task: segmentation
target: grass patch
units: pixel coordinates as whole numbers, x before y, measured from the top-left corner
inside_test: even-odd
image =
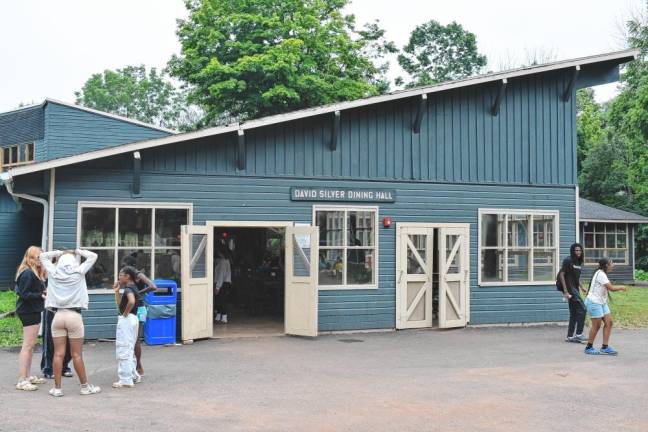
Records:
[[[15,316],[0,319],[0,347],[19,346],[22,344],[22,326],[19,319]],[[0,292],[0,314],[15,310],[16,294],[12,291]]]
[[[614,292],[610,294],[610,299],[609,304],[615,325],[628,328],[648,327],[648,288],[632,286],[627,286],[627,292]]]

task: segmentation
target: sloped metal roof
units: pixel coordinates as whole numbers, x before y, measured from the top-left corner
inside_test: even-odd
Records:
[[[597,203],[583,198],[579,198],[579,217],[580,221],[612,222],[635,223],[648,223],[648,217],[643,216],[633,213]]]

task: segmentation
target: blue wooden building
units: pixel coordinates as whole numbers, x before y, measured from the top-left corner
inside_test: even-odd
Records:
[[[598,266],[598,260],[603,257],[612,258],[615,264],[614,270],[610,277],[614,282],[623,283],[634,283],[635,255],[635,238],[639,224],[648,224],[648,217],[621,210],[585,199],[579,198],[579,238],[585,250],[583,280],[590,280]]]
[[[21,108],[0,114],[0,171],[75,155],[94,150],[130,142],[166,136],[173,132],[125,118],[54,100],[48,99],[40,104]],[[43,202],[39,203],[25,197],[12,197],[2,185],[0,187],[0,289],[12,287],[16,268],[29,244],[47,247],[46,233],[42,229],[44,214]]]
[[[88,280],[92,290],[90,310],[84,313],[89,337],[114,336],[115,312],[110,286],[125,255],[135,257],[138,267],[156,278],[176,279],[181,287],[181,339],[189,340],[227,333],[240,322],[291,334],[306,335],[343,330],[465,326],[469,324],[559,321],[567,318],[567,309],[553,286],[560,259],[577,236],[576,110],[575,91],[579,88],[617,81],[620,65],[633,59],[638,52],[630,50],[495,73],[188,133],[121,145],[8,170],[2,177],[16,192],[38,195],[50,202],[54,248],[84,247],[98,252],[99,260]],[[213,315],[224,311],[212,302],[215,256],[228,254],[232,264],[232,288],[228,304],[229,324],[213,326]]]

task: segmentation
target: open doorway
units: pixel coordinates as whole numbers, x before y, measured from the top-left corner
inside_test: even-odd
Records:
[[[285,228],[281,226],[276,227],[262,226],[216,226],[214,228],[214,284],[219,290],[214,299],[214,337],[249,337],[267,335],[284,335],[285,267]],[[229,261],[229,272],[224,264],[223,260]]]

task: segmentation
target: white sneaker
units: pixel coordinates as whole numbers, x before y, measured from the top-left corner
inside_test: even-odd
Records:
[[[136,374],[133,378],[133,382],[134,384],[138,384],[142,382],[142,378],[140,374]]]
[[[49,390],[49,394],[54,397],[61,397],[64,395],[62,391],[62,389],[53,387],[55,388],[53,388]]]
[[[28,379],[24,379],[26,380],[19,381],[16,385],[16,389],[18,390],[29,391],[33,391],[38,390],[38,386],[34,385],[35,384],[30,383]]]
[[[119,382],[114,382],[112,385],[113,388],[134,388],[136,384],[132,383],[124,383],[117,381]]]
[[[227,323],[228,322],[227,315],[225,314],[223,314],[220,321],[223,323]]]
[[[90,384],[88,384],[84,387],[82,386],[80,390],[80,394],[83,395],[89,395],[96,394],[101,392],[101,387]]]
[[[219,313],[217,313],[214,320],[217,322],[221,321],[221,314]]]

